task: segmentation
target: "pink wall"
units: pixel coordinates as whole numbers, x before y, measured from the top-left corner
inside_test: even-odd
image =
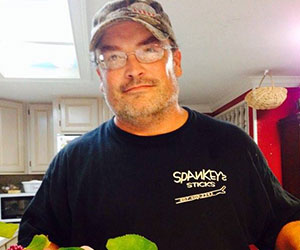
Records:
[[[260,148],[265,156],[268,162],[270,167],[280,182],[282,181],[281,168],[281,156],[280,143],[279,132],[277,126],[277,122],[281,119],[289,115],[296,113],[297,109],[296,102],[300,97],[300,88],[288,88],[288,94],[287,98],[283,104],[279,107],[275,109],[269,110],[257,110],[257,128],[258,144]]]

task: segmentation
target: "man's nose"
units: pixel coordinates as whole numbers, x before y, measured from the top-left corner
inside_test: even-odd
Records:
[[[142,65],[137,59],[135,54],[130,54],[132,55],[128,55],[127,62],[125,68],[126,66],[126,70],[125,73],[127,78],[132,78],[130,79],[137,78],[141,78],[145,73],[144,67]]]

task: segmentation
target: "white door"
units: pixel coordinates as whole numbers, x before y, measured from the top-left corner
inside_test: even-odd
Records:
[[[30,149],[29,154],[29,173],[44,173],[48,167],[51,160],[53,156],[53,128],[52,109],[52,105],[44,104],[30,104],[29,107],[29,119],[30,123],[29,125],[30,129],[29,144]]]

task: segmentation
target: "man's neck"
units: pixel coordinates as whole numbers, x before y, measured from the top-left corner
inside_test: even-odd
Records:
[[[116,126],[125,131],[132,134],[142,136],[150,136],[168,133],[173,131],[181,127],[186,121],[188,117],[188,112],[184,109],[179,106],[180,105],[175,105],[165,110],[162,113],[153,115],[149,117],[142,117],[137,119],[133,122],[124,120],[116,116],[114,119]]]

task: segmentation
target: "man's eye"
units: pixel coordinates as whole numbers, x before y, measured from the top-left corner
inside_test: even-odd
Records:
[[[145,48],[144,47],[144,52],[147,53],[154,53],[158,52],[159,48],[160,47],[154,46],[150,46]]]
[[[119,59],[119,56],[115,54],[111,55],[110,55],[108,59],[110,61],[115,61]]]
[[[144,51],[147,52],[151,52],[149,53],[154,52],[156,51],[155,48],[151,47],[148,48]]]

